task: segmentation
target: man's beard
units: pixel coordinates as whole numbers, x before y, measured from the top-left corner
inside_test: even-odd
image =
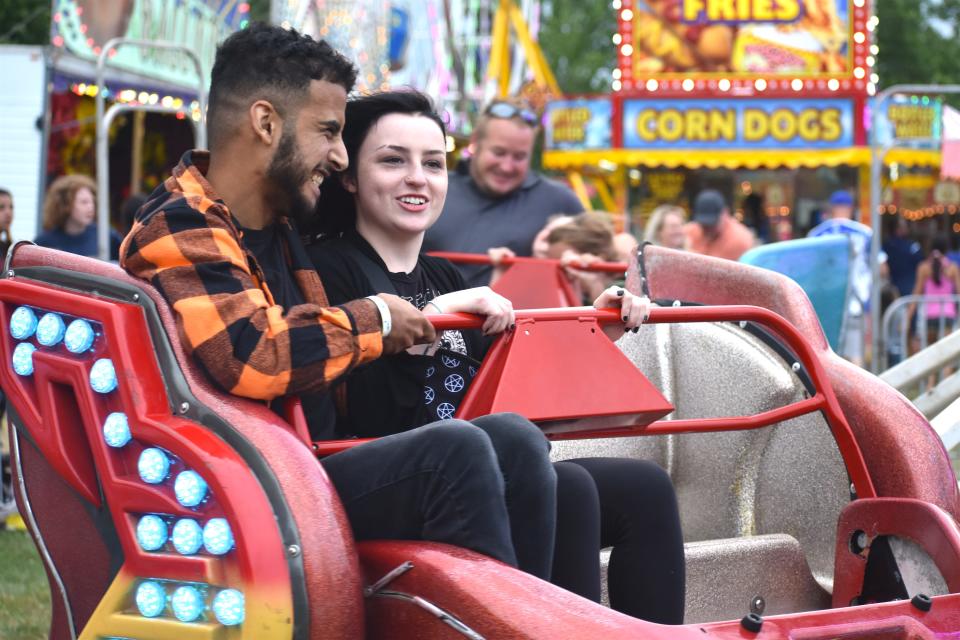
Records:
[[[309,223],[314,215],[314,203],[309,203],[302,193],[303,185],[311,179],[312,169],[305,167],[299,147],[292,132],[285,130],[267,171],[267,177],[271,186],[269,195],[271,200],[276,203],[276,210],[281,214],[291,218],[298,227],[302,227]]]

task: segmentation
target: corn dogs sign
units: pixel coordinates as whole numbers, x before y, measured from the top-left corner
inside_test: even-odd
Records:
[[[677,149],[691,148],[738,149],[822,149],[852,146],[854,141],[853,100],[795,100],[624,100],[623,105],[622,131],[624,148]]]

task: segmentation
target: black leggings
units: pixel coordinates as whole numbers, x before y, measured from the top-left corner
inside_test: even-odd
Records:
[[[683,543],[675,492],[669,476],[656,464],[648,461],[622,458],[583,458],[555,463],[558,482],[558,519],[552,583],[599,603],[601,595],[599,549],[613,547],[608,568],[608,588],[611,607],[620,612],[648,621],[665,624],[679,624],[683,622],[685,590],[685,569]]]

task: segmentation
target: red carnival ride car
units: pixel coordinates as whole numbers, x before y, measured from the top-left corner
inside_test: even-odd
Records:
[[[19,505],[44,559],[53,598],[50,637],[94,639],[369,638],[623,638],[934,638],[960,633],[960,495],[947,454],[923,417],[901,395],[829,351],[809,304],[797,286],[782,276],[737,264],[659,249],[645,249],[631,268],[627,286],[662,301],[648,326],[612,345],[597,329],[616,314],[581,308],[518,312],[516,329],[493,346],[461,412],[464,417],[502,409],[519,410],[551,431],[557,458],[590,455],[640,456],[656,460],[669,471],[677,489],[687,545],[687,625],[669,628],[630,618],[478,554],[436,543],[388,541],[355,543],[341,506],[316,456],[356,441],[316,443],[311,447],[299,418],[286,423],[262,405],[214,390],[180,346],[171,312],[156,292],[114,266],[33,246],[17,246],[0,282],[0,382],[6,395]],[[441,326],[468,326],[473,318],[447,315],[437,321]]]

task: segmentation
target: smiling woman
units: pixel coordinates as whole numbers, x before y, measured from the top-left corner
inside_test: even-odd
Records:
[[[515,321],[511,302],[486,287],[468,288],[461,274],[448,261],[420,253],[425,232],[439,219],[448,190],[443,124],[425,95],[409,92],[388,92],[358,98],[347,103],[344,141],[349,160],[349,170],[324,182],[317,215],[328,236],[308,249],[332,305],[377,293],[397,294],[428,314],[462,312],[484,316],[483,330],[446,330],[434,344],[420,344],[352,371],[338,390],[337,437],[388,437],[455,416],[488,348],[488,336],[506,331]],[[611,604],[621,612],[662,622],[680,622],[683,609],[683,552],[676,503],[668,476],[652,462],[606,458],[560,462],[555,465],[559,504],[543,516],[543,503],[532,496],[544,490],[518,476],[531,465],[526,459],[517,466],[517,444],[511,440],[523,433],[541,435],[527,420],[515,415],[497,414],[478,418],[473,424],[510,424],[508,429],[487,431],[504,474],[511,535],[520,567],[584,596],[600,599],[599,545],[616,547],[610,583]],[[596,298],[597,307],[620,306],[626,327],[637,329],[650,302],[612,287]],[[495,161],[500,144],[490,148],[490,162],[514,173],[523,158]],[[322,417],[305,397],[309,423],[322,424]],[[487,125],[513,124],[505,119],[510,111]],[[545,533],[556,516],[556,538]],[[631,488],[644,487],[641,496]],[[557,554],[549,547],[553,538]]]
[[[445,136],[435,122],[422,116],[396,113],[384,116],[372,128],[360,148],[358,164],[353,172],[344,178],[344,187],[356,196],[357,229],[376,249],[392,246],[398,236],[407,237],[419,246],[423,233],[434,223],[441,212],[447,189],[447,177],[445,157]],[[413,264],[396,264],[405,271],[411,271]]]

